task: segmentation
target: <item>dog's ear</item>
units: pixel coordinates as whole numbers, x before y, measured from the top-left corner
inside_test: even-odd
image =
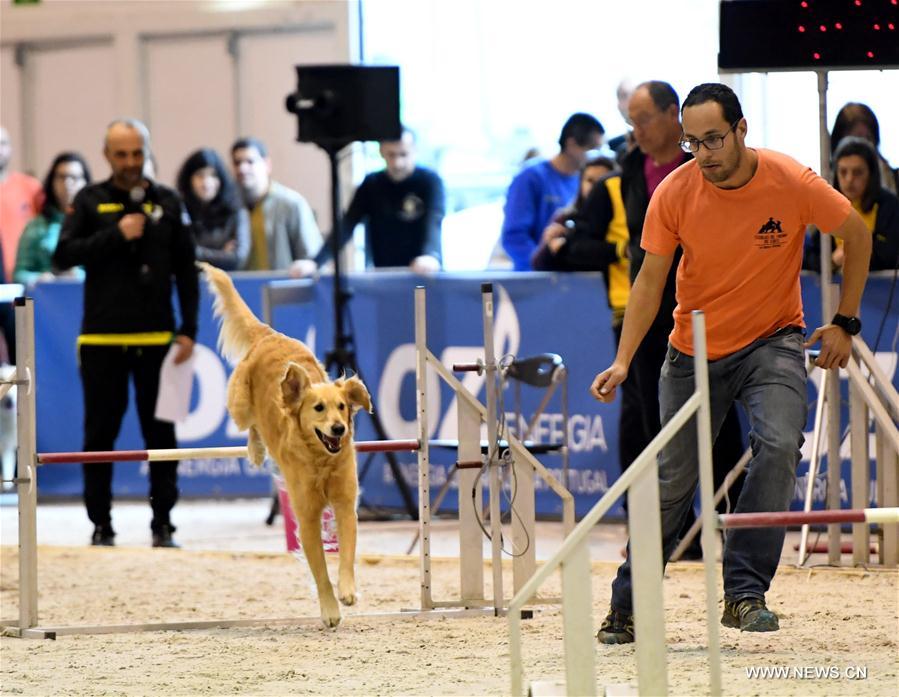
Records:
[[[372,408],[371,399],[368,391],[366,387],[358,377],[354,376],[344,381],[342,386],[347,399],[351,406],[354,412],[360,408],[364,408],[367,412],[372,413]]]
[[[308,374],[304,368],[298,364],[293,362],[289,362],[286,368],[284,375],[281,380],[281,388],[283,403],[286,408],[293,408],[299,403],[310,382]]]

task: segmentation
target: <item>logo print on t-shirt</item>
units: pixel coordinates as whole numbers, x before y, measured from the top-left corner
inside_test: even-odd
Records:
[[[410,193],[403,198],[398,213],[398,217],[405,222],[411,222],[420,218],[424,212],[424,202],[418,196]]]
[[[756,234],[756,246],[760,249],[776,248],[782,246],[783,241],[786,236],[782,228],[782,220],[776,220],[772,217],[769,217],[767,222],[763,223]]]

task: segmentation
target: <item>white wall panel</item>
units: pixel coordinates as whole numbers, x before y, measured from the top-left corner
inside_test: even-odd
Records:
[[[285,110],[285,97],[296,89],[295,65],[307,63],[346,63],[346,49],[337,41],[333,29],[324,28],[286,33],[249,35],[241,38],[239,45],[241,123],[244,134],[260,137],[268,146],[273,163],[273,175],[278,181],[299,191],[313,207],[323,233],[330,230],[330,177],[327,157],[316,145],[296,143],[297,125],[296,117]]]
[[[41,178],[55,156],[61,151],[72,150],[80,152],[89,163],[95,180],[107,177],[109,170],[102,153],[103,134],[108,123],[118,116],[116,105],[114,54],[112,44],[91,45],[29,50],[26,55],[30,95],[28,109],[28,134],[33,152],[33,165]]]
[[[146,40],[144,45],[146,86],[144,108],[151,132],[160,181],[173,186],[180,166],[189,154],[200,147],[213,147],[225,158],[236,131],[232,59],[227,50],[227,35]]]

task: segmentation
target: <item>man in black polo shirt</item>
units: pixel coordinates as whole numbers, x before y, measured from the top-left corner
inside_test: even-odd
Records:
[[[400,140],[381,142],[380,151],[387,167],[383,170],[368,175],[356,191],[344,218],[340,237],[341,247],[351,238],[354,229],[360,222],[365,225],[365,243],[366,267],[409,267],[416,272],[433,272],[441,268],[441,226],[445,211],[445,196],[442,180],[435,172],[416,165],[415,136],[409,129],[404,129]],[[316,260],[320,265],[330,258],[331,245],[327,242]]]
[[[82,188],[64,222],[53,261],[58,268],[85,267],[84,314],[77,348],[84,396],[84,451],[112,451],[127,407],[129,378],[134,380],[137,410],[146,449],[177,448],[174,424],[154,418],[161,365],[172,344],[176,345],[175,363],[184,362],[191,356],[196,335],[199,291],[193,243],[184,206],[175,192],[144,178],[143,167],[149,148],[149,134],[143,123],[132,119],[113,121],[106,133],[104,153],[112,172],[109,180]],[[149,465],[152,543],[154,547],[175,547],[170,512],[178,498],[177,462],[153,462]],[[91,544],[112,546],[115,534],[111,525],[112,463],[84,464],[84,498],[89,519],[95,526]],[[180,308],[180,326],[176,326],[171,299],[173,280],[177,288]]]

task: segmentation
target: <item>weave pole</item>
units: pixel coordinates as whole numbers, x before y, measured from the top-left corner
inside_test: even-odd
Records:
[[[899,523],[899,507],[876,508],[790,512],[772,512],[727,514],[718,516],[718,527],[722,529],[772,527],[792,525],[816,524],[857,523],[882,524]]]

